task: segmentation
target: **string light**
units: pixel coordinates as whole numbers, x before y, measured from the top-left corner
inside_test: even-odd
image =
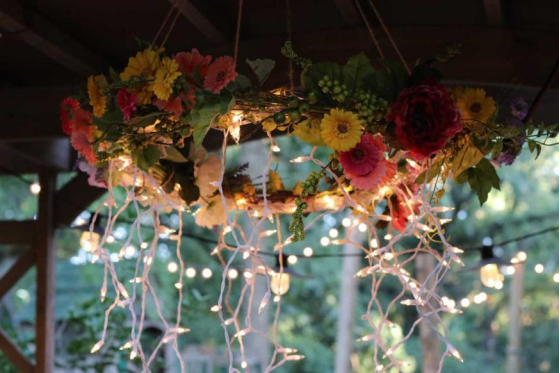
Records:
[[[352,222],[351,219],[347,218],[344,218],[342,221],[342,225],[347,228],[348,226],[349,228]]]
[[[238,272],[236,269],[232,268],[228,270],[228,276],[230,279],[234,279],[238,278],[239,273]]]
[[[190,278],[194,278],[196,275],[196,269],[192,267],[190,267],[186,269],[185,273],[186,277]]]
[[[212,273],[211,269],[207,268],[204,268],[201,273],[203,278],[208,279],[212,277]]]
[[[560,275],[559,273],[555,273],[553,276],[553,281],[557,283],[559,283],[560,279]]]
[[[539,263],[540,264],[536,264],[534,268],[535,272],[539,274],[543,273],[544,269],[544,266],[543,265]]]
[[[329,230],[329,235],[331,238],[335,238],[337,237],[339,233],[337,229],[333,228]]]
[[[515,267],[513,266],[507,266],[506,269],[506,274],[511,275],[513,275],[515,272]]]
[[[41,185],[37,182],[33,182],[30,186],[30,192],[34,195],[38,195],[41,191]]]
[[[305,247],[303,251],[303,255],[306,257],[311,257],[313,254],[313,249],[310,247]]]
[[[364,223],[360,223],[358,226],[358,230],[363,233],[367,231],[367,225]]]
[[[463,298],[460,302],[461,306],[464,308],[466,308],[470,306],[470,300],[467,298]]]
[[[320,244],[323,246],[328,246],[330,243],[330,241],[328,237],[322,237],[320,240]]]
[[[293,255],[289,255],[291,256],[288,256],[287,260],[290,265],[293,265],[297,263],[298,261],[298,260],[297,256]]]
[[[171,273],[173,273],[177,272],[178,268],[178,267],[177,263],[173,262],[169,262],[167,266],[167,270]]]

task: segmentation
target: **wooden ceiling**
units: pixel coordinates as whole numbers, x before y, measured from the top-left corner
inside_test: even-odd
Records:
[[[70,0],[2,0],[0,7],[0,167],[16,172],[32,172],[45,167],[60,171],[72,169],[74,156],[60,128],[57,110],[58,102],[66,95],[75,93],[90,74],[105,72],[110,65],[118,71],[138,49],[134,36],[151,42],[171,6],[176,5],[181,13],[166,45],[167,51],[174,53],[196,47],[215,56],[232,54],[239,0],[176,1],[158,0],[77,1]],[[447,46],[459,42],[464,45],[464,54],[442,66],[446,79],[455,82],[472,82],[528,94],[530,100],[546,78],[558,57],[558,0],[542,0],[537,3],[521,0],[428,0],[374,0],[407,61],[412,64],[420,57],[433,55]],[[343,62],[352,54],[364,51],[374,60],[377,56],[354,0],[291,0],[291,16],[294,47],[299,54],[317,61],[328,60]],[[286,39],[286,1],[244,0],[239,47],[239,62],[249,58],[271,58],[277,60],[277,66],[269,81],[270,86],[286,84],[287,60],[280,55],[280,48]],[[359,0],[389,58],[396,57],[373,14],[368,0]],[[557,80],[542,109],[557,121]],[[247,68],[241,64],[239,69],[243,74]]]

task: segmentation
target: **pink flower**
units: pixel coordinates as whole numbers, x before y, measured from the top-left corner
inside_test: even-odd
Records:
[[[391,205],[391,215],[392,219],[391,222],[391,226],[396,230],[400,232],[404,231],[409,220],[409,216],[413,214],[418,215],[420,212],[419,203],[414,203],[411,208],[403,199],[402,195],[397,194],[390,196],[389,201]],[[413,193],[417,193],[418,185],[416,184],[411,184],[407,186]],[[398,188],[405,189],[403,185],[400,185]]]
[[[212,92],[218,95],[222,89],[227,86],[230,82],[234,81],[237,76],[235,69],[233,58],[228,56],[224,56],[217,59],[209,66],[208,73],[204,80],[204,89]]]
[[[183,74],[188,75],[191,79],[194,72],[197,67],[199,68],[199,73],[202,79],[206,76],[212,57],[210,56],[202,56],[199,51],[194,47],[191,52],[181,52],[175,55],[174,59],[175,59],[179,66],[179,71]]]
[[[136,110],[136,106],[139,102],[138,97],[136,93],[129,93],[127,89],[124,87],[118,91],[116,99],[118,105],[123,114],[123,120],[129,120],[132,118],[133,114]]]
[[[170,98],[169,100],[165,100],[155,99],[153,103],[160,110],[162,110],[172,114],[178,117],[181,116],[183,110],[182,108],[181,101],[181,97],[177,97],[175,98]]]
[[[71,144],[75,150],[76,150],[92,165],[96,165],[97,161],[95,154],[91,145],[92,137],[91,131],[87,132],[83,130],[74,130],[71,136]]]
[[[92,121],[90,113],[80,107],[79,101],[71,98],[72,97],[66,97],[61,103],[59,107],[59,112],[62,123],[62,128],[65,134],[71,135],[74,130],[87,130],[87,128],[91,123]]]
[[[344,171],[345,177],[350,180],[351,184],[358,189],[369,190],[381,184],[390,180],[396,173],[396,164],[389,162],[385,159],[384,154],[386,147],[380,136],[373,136],[369,133],[361,136],[360,142],[354,148],[349,151],[339,153],[339,159]]]
[[[78,163],[78,167],[81,171],[86,173],[89,175],[88,180],[88,184],[91,186],[107,189],[107,184],[104,178],[105,168],[98,168],[89,164],[89,163],[82,160]]]

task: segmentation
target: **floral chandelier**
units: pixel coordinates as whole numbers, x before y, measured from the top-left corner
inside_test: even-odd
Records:
[[[501,108],[482,88],[444,86],[436,66],[459,53],[454,47],[409,69],[389,61],[375,69],[364,53],[351,57],[344,66],[329,62],[315,63],[298,56],[287,42],[282,53],[302,68],[301,87],[270,92],[259,89],[275,65],[271,60],[246,61],[255,74],[252,80],[235,72],[235,58],[204,56],[196,49],[171,56],[151,45],[130,58],[124,71],[89,77],[86,97],[68,97],[59,105],[63,129],[70,137],[72,146],[81,154],[80,169],[90,175],[89,184],[109,189],[106,199],[97,210],[91,223],[89,251],[105,268],[100,297],[104,300],[111,286],[115,296],[106,313],[106,321],[116,306],[130,309],[132,326],[130,341],[123,341],[123,348],[130,349],[130,359],[139,358],[147,371],[162,344],[171,342],[184,371],[184,366],[178,346],[177,335],[190,331],[181,319],[184,264],[180,250],[182,233],[190,228],[180,225],[177,233],[159,222],[160,213],[176,211],[179,216],[192,212],[198,225],[219,228],[219,243],[214,252],[223,264],[221,290],[211,311],[218,314],[223,330],[230,360],[230,373],[247,367],[243,338],[253,332],[272,343],[274,350],[267,372],[304,356],[278,342],[276,329],[286,284],[283,259],[274,267],[268,266],[259,251],[264,242],[282,257],[283,248],[302,239],[323,216],[349,210],[367,233],[367,246],[350,238],[357,225],[348,226],[346,238],[335,240],[332,244],[351,244],[362,250],[369,264],[355,275],[371,282],[371,298],[362,320],[371,326],[371,334],[359,338],[357,342],[373,344],[377,372],[407,364],[392,355],[407,340],[421,320],[426,320],[445,345],[445,355],[463,359],[450,342],[440,314],[461,312],[434,291],[452,265],[461,265],[460,250],[446,239],[443,214],[452,208],[439,205],[447,182],[469,185],[483,204],[492,188],[500,189],[499,167],[512,164],[525,143],[537,157],[547,138],[557,136],[558,125],[534,125],[527,116],[529,107],[521,98]],[[176,286],[179,296],[175,321],[161,319],[167,329],[156,349],[149,354],[140,343],[145,317],[146,302],[152,302],[159,312],[159,299],[150,279],[159,233],[169,233],[177,242],[178,277]],[[104,247],[118,218],[129,207],[138,213],[132,228],[142,245],[136,262],[134,282],[121,282],[110,252]],[[312,163],[316,169],[290,189],[285,187],[279,175],[271,169],[274,153],[279,151],[277,137],[286,135],[312,146],[310,154],[294,154],[291,163]],[[228,143],[261,134],[269,138],[266,162],[259,182],[253,183],[246,166],[230,167],[227,163]],[[241,305],[247,303],[250,311],[257,274],[266,276],[267,290],[258,310],[275,307],[275,316],[271,332],[253,327],[250,318],[240,318]],[[383,337],[382,330],[393,326],[388,314],[402,306],[414,306],[419,316],[407,336],[392,345]],[[238,255],[247,262],[247,270],[239,299],[231,299],[229,270]],[[430,254],[438,263],[425,281],[416,280],[409,271],[417,254]],[[388,304],[381,304],[376,297],[385,278],[396,277],[403,290]],[[221,152],[209,155],[201,145],[210,130],[224,133]],[[102,209],[107,209],[108,222],[99,239],[94,239],[95,219]],[[148,219],[153,223],[152,242],[144,242],[140,221]],[[126,200],[119,204],[114,195],[114,188],[125,188]],[[92,348],[93,353],[104,347],[107,320],[100,341]],[[293,217],[288,227],[283,226],[278,216],[288,213]],[[233,346],[241,350],[241,362],[234,360]],[[318,157],[317,149],[328,149],[329,158]],[[121,258],[133,238],[131,233],[120,254]],[[226,244],[225,235],[232,237],[235,245]]]

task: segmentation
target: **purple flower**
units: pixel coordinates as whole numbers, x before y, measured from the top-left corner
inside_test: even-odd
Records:
[[[522,121],[518,117],[512,116],[514,117],[507,117],[505,121],[508,126],[515,127],[523,127],[524,125]]]
[[[512,154],[508,152],[503,152],[505,153],[501,153],[496,160],[499,164],[504,165],[504,164],[509,166],[513,164],[515,160],[516,157],[512,155]]]
[[[527,116],[528,110],[529,108],[527,103],[524,98],[520,97],[515,97],[510,103],[511,110],[513,115],[520,120],[522,120]]]

